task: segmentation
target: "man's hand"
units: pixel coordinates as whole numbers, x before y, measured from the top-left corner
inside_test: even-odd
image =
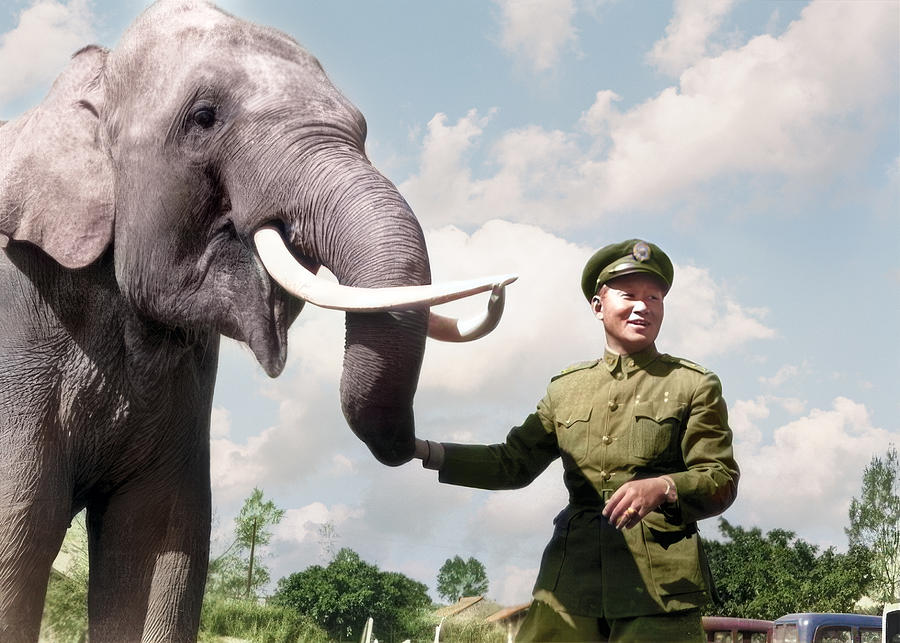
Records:
[[[426,460],[429,450],[427,441],[415,437],[415,445],[414,458],[422,460]]]
[[[640,523],[641,519],[664,503],[674,501],[674,485],[668,475],[659,477],[635,480],[627,482],[614,492],[605,505],[602,514],[613,525],[618,529],[632,528]]]

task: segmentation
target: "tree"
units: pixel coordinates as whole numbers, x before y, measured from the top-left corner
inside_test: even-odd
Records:
[[[473,557],[465,561],[458,555],[451,559],[447,559],[440,569],[437,578],[437,591],[440,596],[449,602],[457,602],[462,596],[480,596],[486,593],[489,586],[485,569],[482,563]]]
[[[272,501],[264,501],[263,491],[255,487],[250,496],[245,500],[241,510],[235,520],[235,539],[222,555],[210,560],[207,587],[210,594],[220,596],[249,598],[270,580],[270,575],[267,567],[259,561],[259,549],[269,544],[272,534],[271,528],[280,522],[285,512],[277,507]]]
[[[873,577],[870,589],[872,598],[886,603],[900,601],[900,465],[896,446],[891,443],[884,459],[874,456],[864,471],[860,499],[853,497],[849,511],[850,527],[845,529],[850,545],[864,546],[872,552],[872,567]]]
[[[707,607],[708,611],[735,617],[773,619],[792,612],[840,612],[851,611],[856,601],[861,597],[870,578],[870,553],[864,547],[852,546],[846,554],[837,553],[832,546],[820,554],[817,546],[805,542],[790,531],[775,528],[764,535],[758,527],[748,530],[735,526],[720,518],[719,528],[726,541],[703,541],[709,561],[718,596],[715,602]]]
[[[380,571],[377,566],[364,561],[352,549],[342,548],[327,566],[315,565],[279,580],[277,590],[270,603],[293,608],[302,614],[306,614],[338,640],[358,637],[369,617],[373,618],[378,640],[394,641],[421,636],[425,625],[420,618],[424,609],[430,606],[426,586],[399,573]]]
[[[88,549],[87,544],[88,540],[85,522],[85,511],[76,515],[67,531],[51,573],[48,585],[43,616],[41,640],[50,640],[60,643],[84,643],[87,639]]]
[[[334,559],[337,552],[336,544],[339,537],[334,522],[329,520],[319,525],[318,531],[320,552],[320,557],[326,565]]]

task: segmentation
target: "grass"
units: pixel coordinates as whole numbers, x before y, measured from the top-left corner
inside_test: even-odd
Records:
[[[441,641],[451,641],[455,643],[506,643],[507,637],[505,628],[493,623],[487,623],[474,619],[446,619],[441,628]]]
[[[308,618],[286,608],[258,604],[250,601],[240,601],[225,599],[205,601],[201,621],[201,630],[199,640],[203,643],[215,643],[221,641],[221,637],[230,637],[258,643],[327,643],[329,639],[326,633]]]

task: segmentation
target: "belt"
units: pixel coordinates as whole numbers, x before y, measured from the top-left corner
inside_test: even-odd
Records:
[[[569,495],[568,506],[582,510],[586,509],[591,510],[602,511],[611,496],[615,493],[616,489],[603,489],[598,491],[596,497],[583,499],[572,495]]]

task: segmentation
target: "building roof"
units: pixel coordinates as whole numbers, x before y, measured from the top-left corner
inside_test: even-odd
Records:
[[[436,610],[435,615],[442,617],[448,617],[453,616],[468,609],[483,600],[484,596],[475,596],[473,597],[462,597],[454,604]]]
[[[485,619],[485,622],[501,622],[525,612],[531,604],[530,602],[502,609],[494,613]]]

